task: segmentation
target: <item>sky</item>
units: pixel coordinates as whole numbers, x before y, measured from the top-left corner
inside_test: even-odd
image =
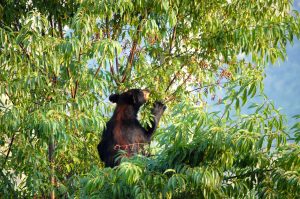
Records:
[[[293,115],[300,114],[300,40],[295,39],[293,45],[289,44],[287,47],[287,58],[284,62],[278,63],[274,65],[269,65],[266,70],[266,77],[264,82],[265,84],[265,92],[270,99],[273,100],[277,108],[282,108],[281,112],[287,115],[287,118],[290,119]],[[295,0],[294,8],[300,11],[300,0]]]

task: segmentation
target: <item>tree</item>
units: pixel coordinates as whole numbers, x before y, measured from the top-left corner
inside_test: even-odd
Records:
[[[1,98],[0,121],[0,151],[1,175],[0,191],[7,197],[50,197],[133,198],[216,198],[235,197],[292,198],[300,194],[300,159],[299,154],[300,126],[297,122],[291,129],[286,125],[284,117],[263,93],[264,67],[286,57],[285,49],[288,42],[292,43],[294,36],[300,37],[300,22],[299,13],[292,10],[292,2],[276,0],[260,1],[215,0],[209,1],[148,1],[140,0],[96,1],[61,1],[46,6],[38,1],[19,1],[18,5],[6,0],[0,7],[4,14],[0,15],[0,90]],[[96,146],[106,122],[113,108],[106,99],[110,93],[125,90],[133,87],[150,89],[152,94],[149,104],[159,99],[167,103],[168,109],[150,147],[151,157],[137,155],[131,158],[122,158],[122,164],[114,169],[104,168],[97,155]],[[141,120],[146,123],[151,120],[148,104],[140,113]],[[253,97],[260,97],[260,103],[253,103]]]

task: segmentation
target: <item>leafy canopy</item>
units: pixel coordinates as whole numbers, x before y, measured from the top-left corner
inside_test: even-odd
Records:
[[[39,197],[48,196],[85,198],[228,198],[262,197],[267,198],[292,198],[299,195],[300,185],[300,126],[297,122],[291,129],[286,126],[285,119],[263,93],[264,70],[266,65],[286,57],[286,45],[293,42],[294,36],[300,38],[300,22],[299,13],[292,10],[292,1],[282,0],[253,1],[225,0],[198,1],[180,0],[147,0],[55,1],[45,4],[35,0],[14,2],[6,0],[0,6],[0,157],[1,171],[0,192],[9,197]],[[107,96],[114,92],[120,92],[133,87],[151,89],[151,102],[141,110],[140,117],[143,123],[149,123],[151,117],[149,109],[154,100],[163,100],[168,108],[150,147],[152,156],[147,157],[138,155],[129,159],[123,158],[120,166],[113,169],[104,168],[98,157],[96,146],[114,107],[107,102]],[[251,103],[253,98],[259,98],[259,104]]]

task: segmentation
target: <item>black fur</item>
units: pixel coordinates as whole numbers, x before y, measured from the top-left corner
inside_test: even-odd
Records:
[[[115,157],[118,151],[114,147],[117,145],[125,145],[137,143],[150,143],[151,137],[156,129],[160,119],[166,107],[165,105],[159,102],[155,102],[152,112],[154,119],[151,127],[143,128],[137,119],[137,114],[140,108],[147,100],[144,94],[150,91],[138,89],[132,89],[122,94],[114,94],[109,97],[110,101],[117,104],[116,108],[112,117],[106,124],[106,128],[103,132],[101,141],[98,145],[98,152],[101,159],[105,164],[105,166],[113,167],[119,164],[115,161]]]

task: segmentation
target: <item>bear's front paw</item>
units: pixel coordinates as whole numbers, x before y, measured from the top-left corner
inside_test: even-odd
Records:
[[[163,102],[156,101],[154,105],[153,112],[156,113],[162,113],[166,110],[167,106],[162,103]]]

